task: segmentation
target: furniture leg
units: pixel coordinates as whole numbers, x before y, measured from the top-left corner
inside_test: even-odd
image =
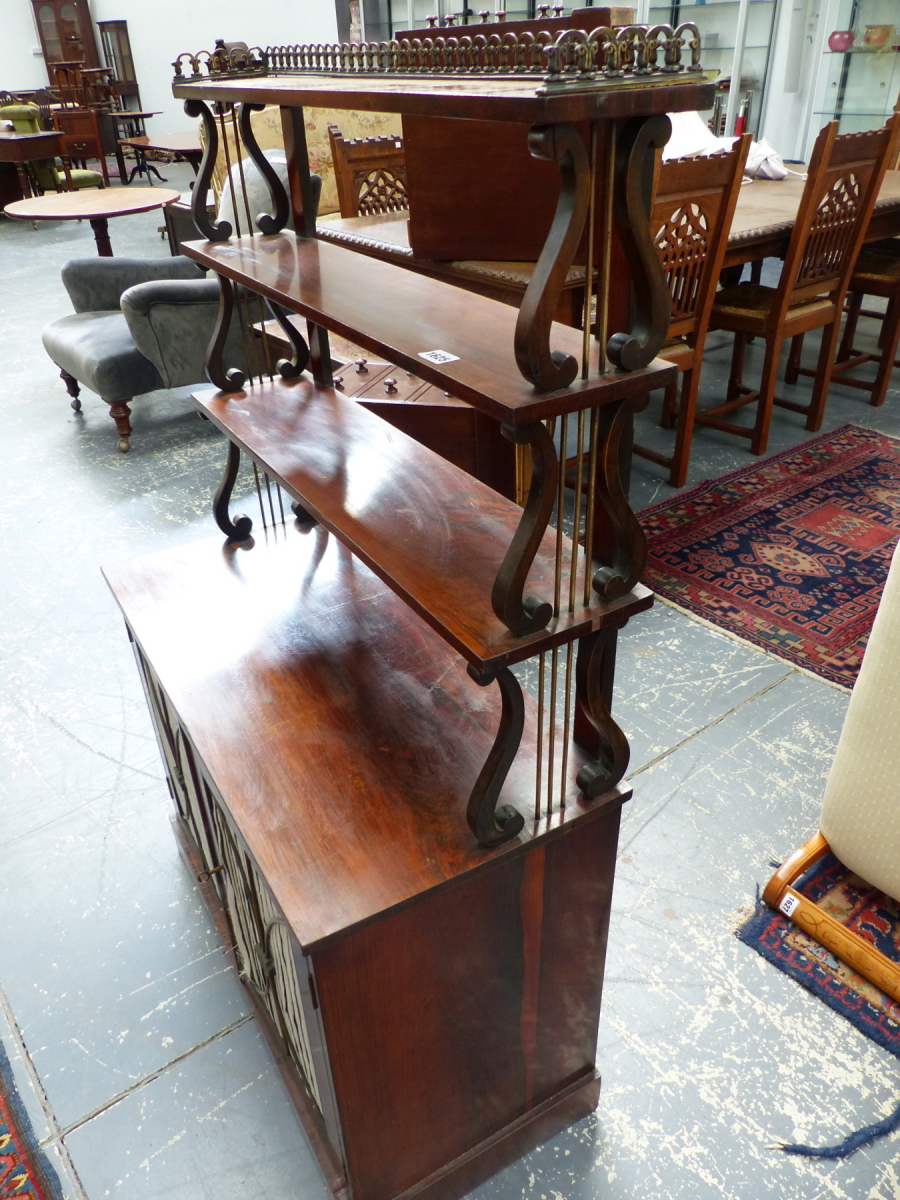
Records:
[[[126,187],[131,181],[129,177],[126,162],[122,148],[118,140],[116,142],[115,155],[119,171],[120,183]]]
[[[502,696],[501,718],[495,740],[470,796],[467,808],[467,819],[469,826],[481,845],[490,848],[501,844],[516,836],[524,827],[524,817],[511,805],[496,806],[497,799],[520,744],[524,723],[524,703],[519,683],[508,668],[502,668],[495,674],[489,673],[482,675],[469,664],[468,674],[480,686],[484,687],[496,680]]]
[[[734,334],[734,340],[731,369],[728,382],[726,396],[726,402],[733,400],[738,396],[742,383],[746,341],[746,335],[738,332]]]
[[[843,335],[837,357],[838,363],[843,363],[853,355],[852,347],[863,298],[863,292],[851,291],[849,295],[849,299],[846,309],[846,321]]]
[[[894,366],[898,343],[900,339],[900,304],[896,296],[890,300],[879,338],[881,354],[875,379],[872,386],[870,406],[881,406],[884,402],[891,373]]]
[[[115,422],[119,437],[118,448],[120,452],[127,453],[130,448],[130,438],[132,431],[130,420],[130,411],[127,401],[118,401],[110,404],[110,415]]]
[[[63,369],[60,372],[60,376],[66,387],[67,391],[71,398],[71,407],[76,413],[80,414],[82,410],[81,402],[79,397],[80,391],[80,387],[77,380],[69,373]]]
[[[663,399],[660,422],[660,428],[671,430],[676,426],[678,407],[678,383],[677,379],[665,389]]]
[[[108,219],[104,217],[92,218],[90,220],[90,224],[93,230],[98,251],[98,255],[102,257],[112,257],[113,253],[108,233]]]
[[[751,454],[760,455],[765,454],[774,399],[774,392],[780,356],[781,340],[774,336],[768,336],[766,344],[766,353],[757,398],[757,407],[756,420],[751,440]]]
[[[25,168],[25,164],[21,162],[16,162],[15,166],[17,177],[23,198],[28,198],[34,195],[34,190],[31,185],[31,181]]]
[[[791,345],[785,371],[785,382],[789,384],[795,384],[799,376],[799,371],[805,334],[799,334],[791,339]]]
[[[676,413],[676,438],[669,480],[670,486],[678,488],[683,487],[686,481],[695,418],[700,371],[700,362],[695,360],[695,366],[684,373],[681,394],[681,401]]]
[[[834,358],[839,332],[839,313],[830,325],[823,327],[821,348],[805,428],[811,432],[818,431],[821,427],[828,390],[831,381]]]

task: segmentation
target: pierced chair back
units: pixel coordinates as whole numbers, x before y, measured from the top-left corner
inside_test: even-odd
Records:
[[[677,383],[670,387],[664,400],[663,425],[676,428],[676,448],[671,458],[636,444],[635,453],[669,467],[671,486],[683,486],[686,476],[703,348],[751,138],[749,134],[737,139],[730,153],[701,158],[683,158],[657,164],[650,222],[651,233],[670,291],[672,307],[667,340],[659,354],[677,365],[683,375],[681,402],[677,404]]]
[[[338,194],[341,218],[401,211],[408,208],[405,161],[402,139],[396,136],[345,140],[337,126],[329,125],[328,129]]]

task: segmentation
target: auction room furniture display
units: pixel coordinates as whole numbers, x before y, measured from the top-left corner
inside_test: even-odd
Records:
[[[177,200],[180,194],[172,189],[154,188],[132,189],[125,193],[122,189],[106,189],[90,192],[51,194],[15,202],[6,206],[4,210],[8,216],[25,220],[89,220],[93,231],[99,256],[112,257],[112,249],[109,237],[108,220],[114,217],[149,211]]]
[[[655,358],[669,327],[669,295],[647,228],[652,153],[669,135],[668,111],[699,107],[706,98],[692,27],[518,36],[444,36],[387,45],[271,48],[265,52],[179,59],[174,91],[206,125],[206,152],[194,193],[194,221],[207,239],[182,248],[221,280],[221,319],[207,365],[214,387],[195,396],[198,409],[226,434],[227,466],[213,509],[227,540],[107,569],[135,643],[178,811],[180,837],[233,944],[237,962],[333,1193],[365,1200],[402,1196],[456,1196],[596,1105],[599,1083],[594,1062],[617,829],[629,746],[610,714],[615,631],[653,599],[639,583],[646,547],[619,478],[619,442],[632,412],[676,377],[676,368]],[[316,239],[302,106],[308,104],[520,123],[530,129],[531,152],[559,165],[558,210],[520,310]],[[532,469],[525,511],[333,389],[329,330],[464,400],[499,424],[505,439],[530,449]],[[234,228],[208,220],[206,195],[220,132],[232,122],[271,189],[271,210]],[[294,351],[236,368],[222,344],[233,318],[266,317],[265,299]],[[580,245],[601,280],[593,340],[589,288],[584,332],[551,323],[558,293]],[[635,297],[630,324],[607,337],[609,230],[613,219],[631,261]],[[289,198],[248,132],[251,105],[280,104],[289,164]],[[242,452],[257,471],[267,524],[258,531],[228,507]],[[572,536],[548,526],[554,504],[564,510],[560,461],[578,457]],[[532,660],[542,698],[526,703],[512,666]],[[300,529],[282,522],[286,492]],[[307,321],[308,344],[289,314]]]
[[[32,0],[38,30],[49,79],[53,81],[55,65],[65,63],[77,63],[89,67],[100,67],[88,0]]]
[[[784,861],[764,889],[763,900],[783,913],[803,931],[900,1004],[900,964],[879,951],[877,923],[868,924],[873,942],[853,931],[792,886],[816,862],[830,852],[868,884],[900,902],[900,789],[896,767],[900,738],[897,685],[900,662],[900,556],[895,552],[859,673],[853,690],[825,789],[820,820],[820,831]]]
[[[751,439],[751,453],[764,454],[773,404],[805,415],[808,431],[820,429],[834,359],[846,290],[888,162],[900,138],[900,117],[894,115],[883,129],[863,134],[837,135],[837,121],[820,131],[808,169],[806,183],[777,288],[747,282],[722,289],[716,295],[709,327],[734,332],[732,363],[725,403],[697,411],[695,422]],[[788,372],[796,372],[803,335],[816,327],[823,330],[811,399],[805,404],[775,397],[774,390],[783,339],[793,339]],[[758,389],[747,388],[742,381],[745,343],[749,336],[764,336],[767,348]],[[757,404],[754,426],[750,429],[721,418],[750,402]]]

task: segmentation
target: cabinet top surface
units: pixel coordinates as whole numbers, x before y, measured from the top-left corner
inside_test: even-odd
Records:
[[[603,802],[582,803],[574,779],[583,759],[574,747],[569,751],[567,809],[534,823],[536,714],[528,701],[521,751],[514,762],[498,802],[515,804],[527,819],[521,838],[493,852],[479,846],[465,823],[466,801],[497,730],[500,706],[496,687],[480,687],[469,678],[459,658],[358,561],[321,528],[307,534],[280,527],[247,549],[224,546],[219,538],[103,568],[133,634],[183,723],[202,762],[302,947],[308,949],[503,857],[599,812]]]

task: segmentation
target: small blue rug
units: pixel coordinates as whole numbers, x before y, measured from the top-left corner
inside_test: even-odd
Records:
[[[0,1200],[64,1200],[58,1178],[37,1143],[30,1121],[17,1091],[9,1061],[0,1042]]]

